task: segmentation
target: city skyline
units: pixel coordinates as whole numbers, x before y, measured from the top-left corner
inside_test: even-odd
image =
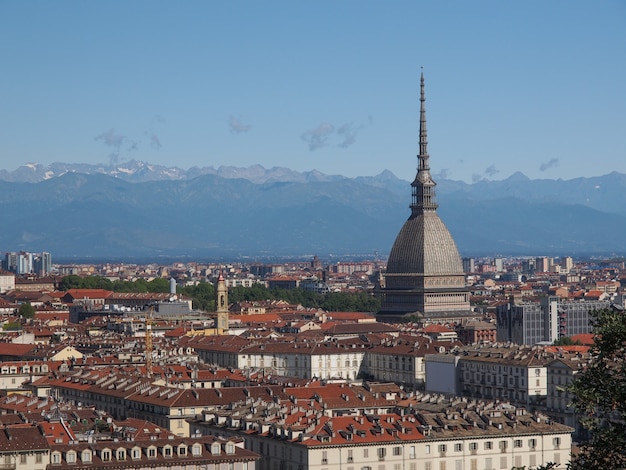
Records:
[[[0,80],[2,156],[8,171],[30,162],[113,163],[135,159],[166,166],[276,166],[350,176],[376,175],[387,168],[403,180],[413,177],[417,161],[419,74],[423,66],[428,90],[427,107],[434,176],[470,182],[485,178],[502,180],[518,170],[532,178],[566,179],[626,171],[623,139],[626,69],[620,58],[626,54],[626,7],[618,2],[564,2],[509,4],[487,1],[477,3],[397,2],[390,7],[377,2],[311,5],[280,2],[269,6],[248,2],[236,4],[143,2],[98,4],[3,2],[0,35],[6,71]]]

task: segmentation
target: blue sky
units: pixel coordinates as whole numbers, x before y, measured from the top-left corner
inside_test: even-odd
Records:
[[[82,162],[106,164],[134,159],[177,167],[261,164],[350,176],[375,175],[386,169],[409,181],[415,175],[419,119],[419,73],[424,68],[431,168],[435,175],[471,182],[481,178],[504,179],[519,170],[532,178],[571,178],[626,171],[626,2],[606,0],[450,1],[156,1],[0,1],[0,168],[12,170],[25,163]]]

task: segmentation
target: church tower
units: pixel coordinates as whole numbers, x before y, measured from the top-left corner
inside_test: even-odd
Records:
[[[380,289],[381,301],[381,310],[377,315],[378,321],[395,321],[414,314],[424,320],[435,322],[454,321],[471,315],[469,300],[469,293],[465,285],[465,276],[457,247],[447,228],[438,215],[435,189],[436,184],[430,173],[426,121],[424,79],[422,72],[420,82],[420,120],[418,165],[416,177],[411,184],[412,189],[411,214],[400,231],[394,243],[389,256],[385,278],[384,288]]]
[[[220,272],[217,281],[215,290],[216,294],[216,323],[215,327],[222,332],[227,332],[229,325],[228,293],[228,289],[222,272]]]

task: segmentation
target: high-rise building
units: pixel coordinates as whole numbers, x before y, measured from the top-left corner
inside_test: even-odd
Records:
[[[42,252],[41,254],[35,256],[33,264],[33,269],[36,274],[40,276],[44,276],[48,274],[52,271],[52,263],[51,254],[46,252]]]
[[[418,169],[415,179],[411,184],[412,190],[411,214],[400,231],[393,245],[388,260],[384,283],[380,290],[381,300],[381,310],[377,316],[380,321],[393,320],[415,314],[425,320],[444,321],[466,317],[471,315],[468,290],[465,281],[465,275],[457,247],[449,231],[437,214],[438,205],[435,198],[435,182],[430,173],[427,137],[424,86],[424,78],[422,73],[420,83],[420,120]]]
[[[551,258],[545,257],[537,257],[535,260],[535,268],[536,272],[549,272],[552,264],[552,262]]]
[[[572,257],[567,256],[562,258],[561,257],[560,264],[561,268],[567,273],[569,273],[572,269],[574,265]]]
[[[464,273],[474,273],[476,272],[475,263],[475,259],[470,257],[466,257],[462,259],[463,269]]]

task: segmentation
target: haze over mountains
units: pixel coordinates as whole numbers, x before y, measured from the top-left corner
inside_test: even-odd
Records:
[[[408,182],[387,171],[372,177],[349,178],[338,175],[326,175],[315,171],[300,173],[284,168],[265,169],[261,166],[179,169],[132,161],[113,166],[55,163],[48,166],[32,164],[11,172],[0,170],[0,208],[4,221],[0,236],[0,251],[50,251],[56,259],[74,257],[95,259],[176,257],[225,259],[320,255],[385,257],[410,211],[411,189]],[[454,237],[462,256],[525,255],[624,255],[626,244],[626,175],[615,172],[604,176],[569,180],[530,180],[519,172],[502,181],[484,180],[471,184],[436,177],[440,216]]]

